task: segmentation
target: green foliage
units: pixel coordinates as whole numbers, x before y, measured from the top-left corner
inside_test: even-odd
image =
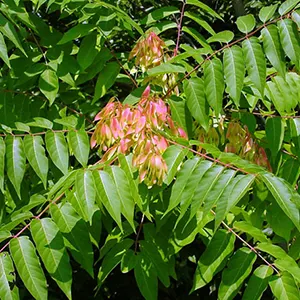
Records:
[[[199,297],[218,299],[299,299],[300,269],[300,197],[299,193],[300,159],[300,35],[300,0],[292,0],[271,2],[263,1],[250,10],[253,1],[245,1],[247,14],[235,18],[228,10],[229,1],[223,1],[223,12],[212,9],[220,6],[219,1],[169,1],[167,5],[153,1],[127,1],[45,1],[5,0],[0,3],[0,293],[0,299],[70,299],[99,297],[107,299],[175,299]],[[122,106],[123,127],[142,122],[138,112],[131,121],[125,110],[149,98],[167,103],[168,126],[153,126],[140,141],[138,125],[129,143],[140,142],[123,151],[119,139],[120,123],[98,131],[95,122],[109,117],[98,114],[107,103],[118,102]],[[153,180],[148,185],[142,180],[144,171],[153,178],[165,168],[157,162],[160,156],[167,169],[160,184]],[[164,149],[151,159],[152,147],[139,154],[140,144],[150,142]],[[150,116],[145,122],[155,124],[163,109],[155,101]],[[225,29],[224,22],[229,16],[231,21]],[[107,138],[99,145],[98,141],[103,135]],[[150,45],[142,44],[147,38]]]

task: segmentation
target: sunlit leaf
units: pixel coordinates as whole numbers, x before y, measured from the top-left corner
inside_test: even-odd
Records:
[[[37,255],[34,246],[27,236],[23,236],[21,237],[15,238],[10,241],[10,252],[19,275],[21,278],[25,286],[35,299],[43,300],[47,298],[48,293],[47,284],[44,273],[42,269]]]

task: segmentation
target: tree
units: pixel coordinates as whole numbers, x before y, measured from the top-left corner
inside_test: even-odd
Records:
[[[274,299],[299,299],[300,271],[299,267],[300,215],[299,177],[300,171],[300,125],[298,112],[300,101],[300,45],[299,40],[300,0],[278,1],[272,5],[253,8],[250,1],[244,1],[243,11],[238,18],[232,16],[233,1],[221,13],[218,1],[211,7],[197,0],[155,2],[75,1],[30,1],[4,0],[0,5],[0,56],[1,60],[0,105],[1,128],[0,155],[0,299],[75,299],[79,298],[120,299],[175,299],[201,297],[217,299]],[[229,20],[225,31],[220,28],[224,18]]]

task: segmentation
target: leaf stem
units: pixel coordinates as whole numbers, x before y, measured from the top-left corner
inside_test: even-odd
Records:
[[[179,21],[177,25],[178,30],[177,35],[176,48],[175,46],[173,57],[177,56],[179,47],[180,40],[182,28],[182,23],[184,15],[185,6],[186,4],[186,0],[183,0],[183,2],[181,10],[180,17]]]

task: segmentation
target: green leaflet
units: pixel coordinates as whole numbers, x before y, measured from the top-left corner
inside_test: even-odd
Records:
[[[208,104],[205,98],[204,87],[204,83],[202,79],[197,77],[193,77],[188,80],[185,80],[183,85],[186,98],[186,102],[191,114],[200,125],[207,131],[209,126],[209,111]]]
[[[294,143],[297,150],[298,151],[300,151],[300,120],[298,119],[291,119],[290,122],[290,127],[291,137]]]
[[[177,178],[172,188],[168,209],[166,210],[165,215],[177,206],[179,203],[188,201],[184,199],[189,199],[196,187],[196,184],[199,180],[197,175],[193,176],[193,173],[197,167],[200,159],[195,157],[194,159],[188,160],[184,163],[182,167],[178,173]],[[206,165],[208,169],[213,163],[207,161],[203,161],[202,164]],[[196,177],[196,182],[193,182],[192,176]]]
[[[73,153],[80,164],[84,167],[86,166],[88,161],[90,148],[88,135],[87,135],[86,131],[82,130],[74,131],[73,130],[68,133],[68,140]]]
[[[13,294],[10,288],[10,284],[12,284],[14,280],[15,282],[14,268],[13,264],[8,252],[4,252],[0,253],[0,298],[3,299],[12,300],[14,299]]]
[[[189,220],[190,220],[194,217],[196,213],[200,208],[203,203],[213,189],[214,187],[221,175],[224,170],[224,166],[215,165],[208,169],[201,177],[196,188],[192,198],[190,202],[183,203],[181,206],[181,211],[179,219],[184,215],[188,207],[189,206],[190,206],[189,215]]]
[[[166,262],[163,258],[161,253],[158,249],[157,245],[155,242],[147,241],[140,241],[140,247],[141,251],[143,254],[143,256],[148,258],[153,264],[156,270],[157,274],[158,277],[165,287],[169,287],[170,285],[170,281],[169,277],[168,266]]]
[[[266,122],[266,127],[265,132],[266,130],[266,136],[268,143],[269,148],[271,151],[273,157],[275,158],[277,154],[281,148],[284,136],[284,124],[283,120],[279,117],[276,117],[272,118],[268,118]]]
[[[293,275],[295,279],[299,284],[300,282],[300,269],[295,260],[291,257],[280,247],[279,246],[268,243],[260,243],[256,248],[271,255],[276,258],[274,264],[278,269],[282,271],[286,271]]]
[[[77,55],[77,61],[82,70],[86,70],[93,62],[99,52],[99,49],[97,49],[97,40],[98,38],[96,34],[91,34],[83,38],[79,51]]]
[[[129,249],[128,249],[123,256],[121,262],[121,269],[122,273],[127,273],[133,269],[134,269],[136,265],[138,260],[138,256],[135,254],[133,250]]]
[[[4,192],[4,176],[5,158],[6,146],[4,141],[2,137],[0,137],[0,189],[3,194]],[[1,219],[0,221],[1,223]]]
[[[269,241],[263,232],[259,229],[255,227],[249,223],[244,221],[238,221],[240,222],[235,221],[233,227],[239,231],[241,231],[247,233],[256,240],[260,241],[261,242],[269,242]]]
[[[268,21],[272,18],[276,11],[278,6],[276,3],[275,5],[265,6],[261,8],[259,12],[259,16],[260,20],[264,23]]]
[[[173,95],[168,101],[169,106],[170,106],[172,118],[182,129],[184,129],[188,136],[192,134],[193,126],[193,119],[191,113],[192,112],[188,109],[187,102],[187,101]],[[206,122],[201,120],[200,124]],[[196,118],[196,113],[195,115],[194,110],[193,108],[193,112]],[[208,117],[204,116],[204,119]]]
[[[130,185],[125,173],[122,169],[116,166],[110,166],[112,167],[106,169],[106,171],[110,174],[114,181],[119,198],[121,201],[121,212],[130,224],[135,232],[134,217],[134,211],[135,203],[130,191]]]
[[[24,221],[29,219],[33,216],[31,212],[28,211],[23,213],[17,212],[16,214],[12,214],[9,218],[8,217],[2,225],[1,223],[1,230],[2,232],[9,231],[13,230],[14,228]]]
[[[95,29],[94,25],[90,24],[79,24],[73,27],[63,35],[62,39],[57,43],[59,44],[63,44],[71,41],[80,37],[86,36],[89,33]]]
[[[225,49],[223,53],[223,58],[224,72],[225,80],[228,92],[236,106],[239,107],[239,104],[244,81],[245,73],[245,65],[244,60],[243,53],[242,49],[238,46],[234,45],[234,46]]]
[[[167,148],[167,150],[163,153],[163,157],[166,163],[168,168],[168,172],[165,179],[164,178],[164,182],[168,185],[171,183],[175,176],[178,170],[178,168],[182,162],[188,152],[188,150],[179,146],[175,145],[171,145],[171,146]]]
[[[209,33],[212,35],[214,35],[216,34],[212,27],[210,26],[208,22],[207,22],[198,15],[188,11],[185,11],[184,16],[189,18],[196,22]]]
[[[76,207],[73,205],[76,210],[81,217],[86,221],[91,221],[93,215],[96,196],[96,192],[92,172],[88,170],[79,170],[76,175],[75,184],[75,191],[74,196],[76,203]]]
[[[5,42],[5,41],[2,34],[0,32],[0,58],[5,62],[7,66],[11,68],[11,67],[8,56],[7,49]]]
[[[121,261],[126,252],[134,243],[134,241],[130,239],[125,239],[115,245],[112,248],[105,256],[100,267],[98,275],[98,286],[100,287],[103,283],[106,278],[110,273]]]
[[[17,238],[13,238],[10,242],[9,249],[18,273],[22,280],[25,286],[35,299],[45,300],[48,296],[47,283],[42,269],[38,258],[36,254],[34,246],[27,236],[22,236]]]
[[[51,106],[55,100],[56,97],[59,89],[59,84],[56,72],[50,69],[46,69],[40,76],[39,83],[39,87],[41,91],[46,97],[49,100],[50,104]]]
[[[149,76],[153,76],[170,73],[185,73],[185,71],[186,71],[184,67],[180,65],[177,65],[169,63],[164,63],[156,67],[150,69],[147,73]]]
[[[63,237],[56,224],[49,218],[44,218],[40,220],[36,219],[32,220],[30,225],[31,233],[35,243],[38,252],[41,257],[44,264],[51,277],[56,281],[58,285],[68,298],[68,299],[72,299],[71,293],[72,275],[72,271],[70,263],[68,254],[64,245]]]
[[[41,136],[27,135],[24,139],[24,148],[27,159],[35,172],[39,177],[42,181],[45,188],[46,188],[47,184],[48,164],[48,159],[45,154],[45,150],[43,146],[43,140]]]
[[[269,283],[271,289],[274,295],[277,299],[290,300],[297,300],[300,298],[299,289],[295,282],[295,281],[292,275],[291,276],[288,272],[284,272],[280,275],[282,276],[278,275],[272,277]]]
[[[228,263],[227,268],[223,271],[222,276],[222,280],[218,292],[218,298],[221,300],[230,299],[234,298],[243,282],[247,277],[250,273],[253,265],[256,259],[256,254],[247,248],[239,248],[233,256]]]
[[[280,43],[278,31],[276,25],[272,24],[262,29],[261,33],[262,35],[264,50],[266,55],[270,62],[279,73],[282,77],[285,77],[286,71],[285,61],[284,57],[284,53]]]
[[[219,32],[215,34],[209,38],[207,40],[208,43],[217,42],[223,43],[227,43],[227,44],[231,42],[232,41],[234,37],[234,33],[233,32],[228,30],[224,30],[224,31]]]
[[[191,291],[192,292],[204,286],[210,282],[215,274],[225,266],[226,260],[231,253],[234,249],[235,236],[231,233],[227,231],[223,230],[218,230],[214,235],[210,241],[204,252],[200,257],[197,263],[197,268],[194,275],[193,287]]]
[[[289,19],[279,20],[278,25],[279,33],[281,44],[286,54],[290,59],[296,66],[299,71],[300,65],[300,39],[297,27],[295,23],[291,20]]]
[[[238,17],[236,23],[238,28],[241,32],[246,34],[252,31],[254,28],[256,24],[256,22],[254,17],[252,14],[248,14],[248,15]]]
[[[247,39],[242,42],[243,50],[247,71],[250,78],[255,87],[257,88],[263,98],[266,76],[266,63],[264,53],[257,37],[252,37]]]
[[[206,61],[203,66],[204,70],[204,78],[205,94],[208,102],[210,106],[214,109],[217,116],[221,113],[223,102],[223,94],[225,86],[223,75],[223,68],[222,63],[219,58],[214,58],[214,59]]]
[[[96,199],[100,209],[102,203],[110,215],[116,222],[122,230],[121,213],[121,200],[118,193],[117,194],[117,189],[114,181],[110,174],[104,171],[95,170],[93,173],[94,182],[96,189],[97,196]]]
[[[143,211],[143,206],[141,197],[139,194],[137,183],[134,179],[133,174],[131,161],[130,156],[126,156],[122,154],[119,154],[118,159],[121,167],[125,173],[129,182],[130,187],[130,191],[135,202],[139,208]],[[145,212],[142,213],[145,213],[148,218],[151,219],[150,215]]]
[[[225,189],[230,183],[233,179],[236,174],[235,170],[225,169],[220,175],[217,180],[215,184],[210,191],[206,196],[203,207],[203,213],[204,215],[208,214],[213,207],[219,200],[222,196],[225,190]]]
[[[46,147],[51,159],[57,168],[59,168],[64,175],[66,175],[68,171],[69,159],[68,147],[63,133],[62,132],[58,132],[48,131],[45,136]]]
[[[151,12],[139,22],[144,25],[144,24],[149,25],[170,15],[176,14],[181,12],[178,9],[178,8],[171,6],[164,6],[164,7],[157,9]]]
[[[136,281],[141,293],[146,300],[156,300],[157,298],[158,290],[157,273],[153,264],[143,253],[138,253],[138,260],[134,269],[134,273]]]
[[[261,299],[262,296],[267,287],[272,274],[273,274],[273,270],[270,266],[262,265],[255,269],[255,270],[249,280],[248,283],[247,287],[243,295],[243,300],[257,300]]]
[[[7,173],[8,177],[13,185],[20,199],[21,198],[20,191],[21,183],[23,179],[25,172],[26,159],[24,150],[23,141],[21,137],[11,136],[7,136],[5,141],[6,143],[6,159]]]
[[[299,2],[299,0],[287,0],[281,4],[278,10],[280,15],[283,15],[287,13],[295,7]]]
[[[92,103],[93,104],[107,93],[108,90],[114,83],[118,74],[119,74],[120,68],[119,64],[116,62],[109,62],[100,73],[97,80],[96,84],[94,97]]]
[[[11,22],[9,22],[1,13],[0,18],[0,30],[4,36],[5,36],[26,56],[28,56],[27,55],[22,46],[22,43],[21,43],[16,31],[15,31],[14,27]]]
[[[221,19],[219,20],[223,20],[221,16],[215,12],[215,11],[205,4],[200,1],[196,0],[187,0],[186,3],[187,4],[193,5],[198,7],[212,16]]]
[[[281,178],[276,177],[270,173],[264,173],[259,175],[261,179],[265,184],[269,190],[280,207],[284,212],[290,219],[300,231],[300,214],[299,207],[295,203],[299,202],[300,196]]]
[[[75,260],[94,278],[93,265],[93,251],[92,246],[89,235],[88,228],[87,224],[78,216],[76,212],[68,202],[63,205],[51,205],[50,210],[53,220],[56,224],[63,235],[65,245],[70,251]]]
[[[74,183],[76,174],[77,174],[78,170],[74,170],[61,177],[59,180],[50,190],[47,197],[52,198],[54,195],[59,196],[59,194],[63,193],[71,187]]]
[[[245,194],[251,186],[255,178],[253,175],[247,174],[249,175],[238,175],[232,180],[230,182],[226,187],[222,195],[218,201],[216,210],[215,225],[215,229],[217,229],[231,208],[235,206],[238,202]]]

